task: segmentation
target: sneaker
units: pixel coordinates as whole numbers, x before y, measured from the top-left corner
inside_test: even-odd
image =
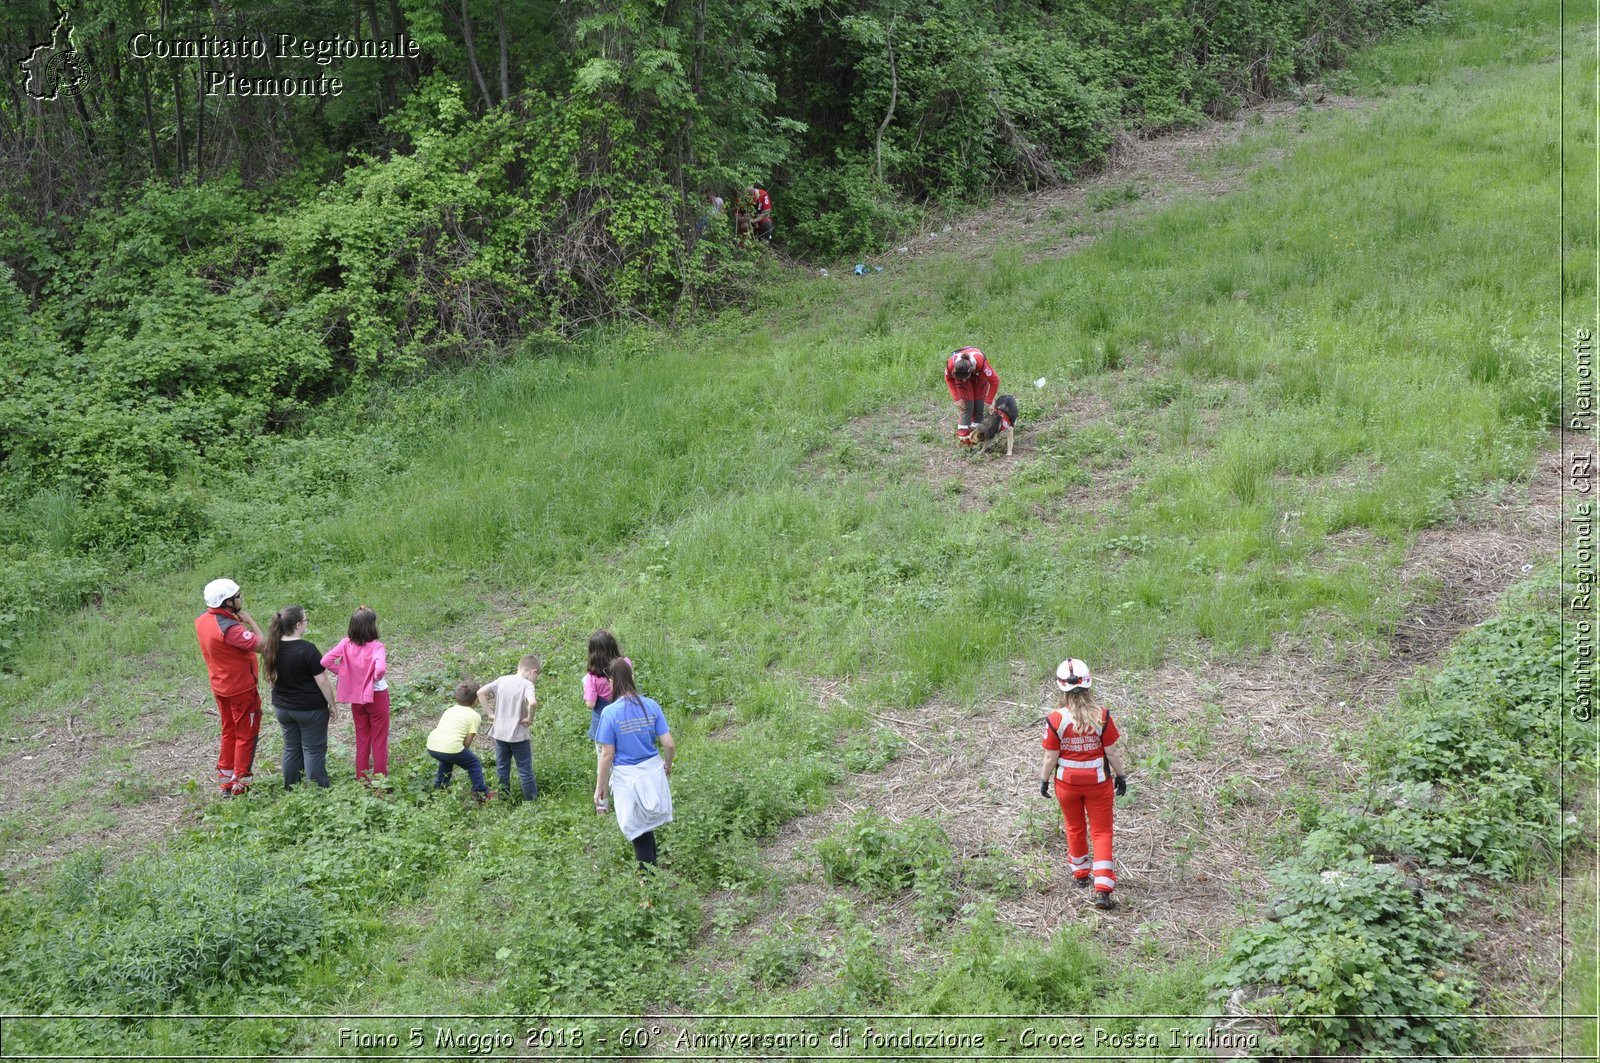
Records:
[[[235,797],[242,796],[248,792],[250,788],[249,784],[245,781],[236,781],[232,786],[229,795]]]
[[[1074,877],[1074,884],[1078,889],[1087,889],[1091,884],[1092,879],[1090,875],[1085,875],[1080,877]]]
[[[1116,907],[1110,891],[1097,890],[1094,896],[1093,903],[1095,907],[1104,910],[1110,910]]]

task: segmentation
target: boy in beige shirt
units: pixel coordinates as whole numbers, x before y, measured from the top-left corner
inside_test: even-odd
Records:
[[[531,801],[537,798],[537,786],[532,766],[531,741],[528,729],[537,705],[535,685],[542,668],[538,655],[528,654],[520,659],[516,672],[498,678],[478,690],[478,704],[493,715],[490,732],[496,746],[496,768],[500,787],[508,792],[511,761],[516,761],[523,800]]]

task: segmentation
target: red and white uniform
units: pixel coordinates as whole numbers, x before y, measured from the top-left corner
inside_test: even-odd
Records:
[[[1076,880],[1092,876],[1095,890],[1111,893],[1115,886],[1113,847],[1113,821],[1114,781],[1107,768],[1103,751],[1116,743],[1119,733],[1108,711],[1104,711],[1102,732],[1081,732],[1058,710],[1049,714],[1042,748],[1058,751],[1055,792],[1063,814],[1071,872]],[[1093,859],[1090,855],[1090,835],[1093,843]]]
[[[952,398],[956,402],[977,400],[990,405],[998,393],[1001,379],[978,348],[966,347],[953,352],[947,360],[945,379]],[[974,372],[965,382],[957,381],[953,375],[956,359],[963,354],[969,355],[975,364]]]
[[[261,699],[258,684],[261,640],[233,611],[218,607],[209,609],[195,620],[195,628],[221,721],[221,743],[217,762],[218,784],[222,790],[228,791],[250,779],[261,721]]]
[[[772,207],[770,195],[765,189],[757,187],[753,189],[752,205],[755,221],[761,221],[770,218]]]

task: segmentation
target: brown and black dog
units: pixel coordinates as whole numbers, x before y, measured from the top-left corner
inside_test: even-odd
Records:
[[[973,432],[974,444],[985,449],[1003,433],[1006,439],[1006,453],[1009,457],[1013,452],[1013,436],[1014,426],[1018,418],[1018,406],[1015,397],[1007,394],[998,396],[992,408]]]

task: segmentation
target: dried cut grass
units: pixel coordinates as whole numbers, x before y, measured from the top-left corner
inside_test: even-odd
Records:
[[[214,799],[213,770],[221,728],[215,703],[196,652],[193,674],[110,732],[99,730],[89,720],[98,702],[114,695],[99,688],[71,708],[38,717],[23,735],[0,741],[0,792],[6,796],[3,811],[27,823],[29,836],[46,840],[37,846],[8,846],[0,851],[0,870],[52,865],[71,853],[90,846],[102,848],[113,863],[136,855],[197,824],[202,803]],[[475,638],[493,646],[509,672],[523,651],[551,645],[555,634],[570,622],[570,614],[558,613],[534,622],[525,618],[540,604],[529,596],[500,594],[484,596],[485,612],[474,631]],[[78,830],[70,817],[76,811],[105,809],[105,793],[121,779],[170,779],[171,791],[119,808],[116,827]],[[441,669],[447,661],[469,652],[466,644],[428,643],[394,655],[399,664],[389,675],[399,681]],[[280,742],[267,691],[263,691],[264,715],[255,768],[257,784],[276,783]],[[330,730],[329,760],[335,769],[354,755],[348,711],[343,709]],[[426,732],[436,722],[432,716],[417,717],[396,709],[391,738]],[[174,720],[194,711],[204,715],[203,724],[174,738],[166,734]],[[61,792],[65,787],[81,792],[78,800],[62,807]],[[126,762],[101,769],[99,763],[118,760]]]
[[[1130,777],[1130,800],[1116,812],[1119,912],[1105,917],[1069,882],[1058,808],[1037,793],[1045,696],[1036,702],[997,699],[972,714],[937,700],[920,710],[917,721],[872,712],[881,724],[917,735],[897,760],[881,773],[850,777],[851,792],[827,809],[787,825],[769,851],[779,872],[804,876],[812,845],[869,808],[897,823],[919,815],[939,822],[964,861],[999,853],[1047,874],[1047,886],[995,900],[1000,920],[1026,932],[1047,936],[1066,920],[1098,922],[1107,947],[1146,945],[1153,938],[1166,956],[1221,948],[1239,907],[1265,897],[1258,846],[1284,829],[1283,819],[1294,811],[1282,798],[1296,780],[1296,770],[1282,755],[1289,749],[1331,744],[1334,735],[1350,725],[1348,704],[1331,684],[1307,684],[1313,670],[1286,661],[1284,666],[1233,668],[1225,689],[1209,678],[1218,672],[1204,663],[1169,666],[1147,675],[1107,675],[1098,680],[1105,701],[1123,726],[1149,730],[1152,713],[1159,712],[1163,733],[1206,732],[1212,745],[1203,758],[1174,754],[1170,768],[1157,779],[1138,769]],[[1052,839],[1041,845],[1028,816],[1034,807],[1052,824]],[[1345,786],[1354,783],[1354,764],[1338,764],[1333,771]],[[1010,687],[1035,686],[1015,661]],[[1151,751],[1130,737],[1123,753],[1135,759]],[[820,697],[845,699],[835,687],[823,687]],[[1211,705],[1223,702],[1227,705],[1219,724]]]
[[[1070,183],[1040,190],[952,221],[948,232],[931,232],[903,241],[909,255],[923,255],[958,248],[965,258],[981,257],[1000,248],[1022,247],[1027,262],[1066,255],[1091,243],[1118,220],[1132,213],[1150,213],[1178,199],[1217,198],[1238,189],[1251,169],[1282,157],[1282,151],[1265,151],[1253,165],[1222,169],[1207,177],[1195,173],[1193,162],[1221,146],[1239,144],[1248,129],[1270,127],[1308,111],[1358,109],[1369,102],[1356,97],[1327,94],[1304,102],[1281,100],[1239,110],[1232,118],[1189,129],[1170,130],[1147,136],[1120,135],[1104,165]],[[1139,198],[1118,208],[1094,210],[1089,198],[1130,182],[1138,186]]]
[[[1128,799],[1116,811],[1119,912],[1100,914],[1068,880],[1059,816],[1037,792],[1045,693],[1021,662],[1014,662],[1005,692],[970,710],[940,699],[904,716],[867,710],[878,723],[908,736],[903,754],[878,774],[850,776],[845,793],[826,810],[790,822],[766,851],[779,875],[796,881],[813,877],[810,852],[818,840],[867,809],[898,822],[921,815],[939,822],[963,860],[999,853],[1047,873],[1047,885],[994,900],[1001,920],[1024,932],[1046,936],[1066,920],[1092,922],[1105,946],[1129,956],[1211,955],[1269,899],[1273,846],[1286,853],[1297,833],[1297,798],[1322,800],[1359,787],[1361,765],[1336,753],[1340,739],[1360,732],[1406,678],[1434,660],[1462,630],[1488,618],[1499,595],[1559,547],[1560,459],[1555,450],[1541,454],[1533,480],[1468,506],[1457,525],[1420,534],[1401,568],[1399,593],[1410,603],[1387,645],[1345,659],[1290,635],[1269,660],[1221,665],[1194,651],[1152,672],[1098,675],[1097,688],[1129,734],[1123,755],[1136,764],[1169,740],[1165,771],[1138,768],[1130,775]],[[1544,932],[1530,920],[1501,944],[1511,954]],[[846,683],[817,684],[819,701],[850,701]],[[788,918],[786,901],[758,922],[758,929]],[[1036,824],[1053,817],[1052,837],[1041,844]],[[1346,546],[1365,547],[1367,535],[1345,536]],[[815,886],[803,894],[815,906]]]

